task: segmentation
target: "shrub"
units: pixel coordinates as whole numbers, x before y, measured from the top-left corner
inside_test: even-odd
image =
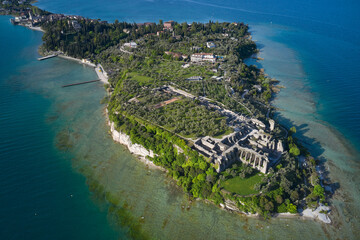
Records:
[[[291,203],[289,205],[288,203],[287,210],[288,212],[293,213],[297,213],[297,206]]]
[[[277,212],[279,213],[283,213],[287,212],[287,208],[285,204],[286,203],[282,203],[281,205],[277,207]]]

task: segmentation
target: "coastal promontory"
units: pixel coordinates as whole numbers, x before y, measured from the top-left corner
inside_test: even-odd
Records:
[[[18,15],[13,20],[14,24],[41,28],[44,32],[41,53],[69,56],[98,67],[95,70],[108,77],[108,83],[104,85],[108,94],[104,100],[114,140],[127,145],[132,152],[146,158],[147,162],[161,167],[191,199],[205,199],[228,210],[249,214],[256,214],[266,217],[283,213],[297,214],[307,208],[305,216],[321,215],[324,222],[329,221],[327,217],[327,196],[324,191],[325,183],[320,179],[317,162],[294,136],[296,128],[286,129],[273,119],[275,109],[271,104],[272,97],[279,91],[278,82],[265,74],[264,70],[245,63],[245,59],[255,58],[258,51],[249,31],[249,26],[241,22],[209,22],[205,23],[166,21],[139,23],[116,22],[110,23],[96,19],[50,13],[31,6],[27,0],[21,4],[0,6],[3,13]]]

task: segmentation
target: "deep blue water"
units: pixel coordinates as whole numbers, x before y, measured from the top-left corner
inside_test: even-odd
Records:
[[[339,215],[356,220],[359,215],[359,201],[358,153],[349,154],[344,146],[338,144],[344,139],[334,140],[339,134],[330,134],[330,129],[337,131],[359,150],[360,136],[360,80],[360,32],[359,1],[284,1],[266,2],[257,0],[239,1],[193,1],[189,0],[169,1],[162,0],[120,1],[109,0],[99,1],[40,0],[37,5],[52,12],[74,14],[111,21],[115,20],[140,22],[164,20],[189,21],[243,21],[250,24],[251,30],[265,59],[260,65],[269,75],[278,79],[286,86],[274,103],[280,108],[279,115],[284,124],[298,126],[306,144],[316,155],[329,157],[335,181],[339,181],[348,197],[336,199],[334,204],[339,208]],[[1,239],[112,239],[124,235],[113,230],[107,218],[106,207],[92,201],[92,196],[85,183],[85,178],[72,169],[71,153],[59,151],[55,145],[56,134],[65,128],[75,112],[68,114],[64,120],[59,117],[71,103],[64,101],[61,92],[52,93],[59,82],[72,82],[75,76],[76,80],[94,78],[93,72],[58,60],[51,60],[40,63],[33,59],[37,58],[36,48],[41,42],[41,33],[30,31],[24,28],[11,26],[8,22],[8,17],[0,17],[0,32],[4,33],[0,39],[0,69],[2,73],[0,80],[0,207]],[[98,104],[103,94],[89,87],[89,93],[93,94],[95,101],[88,96],[79,95],[78,100],[84,98],[82,107],[91,109],[91,105]],[[311,223],[292,223],[287,233],[293,233],[294,239],[301,239],[301,229],[308,229]],[[359,231],[358,222],[351,222],[341,226],[346,232]],[[279,233],[284,227],[280,222],[273,223],[273,230]],[[218,222],[226,222],[228,216],[223,216]],[[184,227],[187,219],[180,213]],[[229,228],[230,236],[239,236]],[[314,223],[314,234],[320,226]],[[162,201],[163,195],[157,195],[158,201]],[[212,210],[204,209],[201,216]],[[83,111],[80,106],[74,111]],[[149,200],[152,193],[147,193]],[[169,192],[162,189],[165,195]]]
[[[345,39],[354,43],[358,43],[360,38],[360,30],[357,28],[360,18],[357,12],[360,8],[360,2],[355,0],[341,1],[332,0],[330,1],[322,0],[314,2],[310,0],[304,1],[288,1],[284,0],[274,1],[248,0],[233,1],[229,0],[216,1],[190,0],[139,0],[135,1],[127,0],[118,1],[114,0],[94,1],[79,0],[75,2],[66,0],[64,1],[40,0],[37,5],[50,11],[61,12],[68,14],[78,14],[93,18],[100,18],[104,20],[113,21],[117,19],[132,22],[158,21],[158,19],[172,19],[178,21],[206,21],[210,20],[229,21],[244,21],[248,23],[267,23],[271,22],[288,26],[294,26],[308,30],[335,37],[338,39]]]
[[[0,203],[0,239],[116,239],[120,235],[111,228],[107,218],[106,210],[100,211],[99,206],[92,201],[91,196],[85,183],[85,178],[72,170],[71,161],[72,156],[57,149],[54,144],[55,134],[62,126],[55,126],[55,119],[58,114],[53,108],[54,102],[50,95],[39,87],[32,88],[33,84],[55,83],[60,80],[57,75],[48,76],[48,69],[55,70],[54,66],[49,62],[37,62],[37,48],[41,42],[42,33],[31,31],[25,28],[11,25],[7,16],[0,16],[0,30],[2,34],[0,40],[0,50],[1,54],[0,63]],[[87,79],[94,74],[92,70],[79,71],[78,66],[70,65],[62,65],[63,70],[75,78]]]

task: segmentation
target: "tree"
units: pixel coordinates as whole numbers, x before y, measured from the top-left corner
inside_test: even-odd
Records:
[[[274,210],[274,204],[270,201],[268,202],[264,205],[265,210],[270,211],[270,212]]]
[[[285,203],[282,203],[279,207],[278,205],[277,212],[279,213],[283,213],[287,212],[287,205],[286,207]]]
[[[295,134],[296,132],[296,127],[294,126],[293,125],[290,129],[290,134]]]
[[[315,172],[313,172],[310,177],[310,181],[313,186],[314,186],[318,185],[320,180],[319,179],[318,174]]]
[[[281,195],[277,195],[275,198],[275,199],[278,204],[282,204],[283,203],[283,199]]]
[[[283,176],[281,179],[280,185],[285,191],[285,192],[289,193],[293,184],[292,182],[287,179],[287,178]]]
[[[323,197],[324,195],[324,189],[325,188],[321,187],[322,186],[318,184],[316,185],[315,186],[313,192],[314,195],[319,197]]]
[[[212,189],[210,184],[209,183],[205,183],[207,184],[204,184],[202,190],[201,189],[201,194],[203,198],[208,198],[212,193]]]
[[[205,170],[209,167],[208,166],[207,162],[203,161],[200,161],[199,166],[200,169]]]
[[[291,213],[297,213],[297,206],[291,203],[289,203],[287,207],[287,211]]]
[[[191,31],[193,33],[195,33],[197,31],[196,24],[194,21],[191,26],[190,32]]]
[[[293,143],[289,145],[290,149],[289,151],[291,155],[293,155],[295,157],[299,155],[300,155],[300,149]]]
[[[298,200],[299,199],[299,195],[297,191],[295,190],[293,191],[292,191],[290,195],[290,199],[294,202]]]

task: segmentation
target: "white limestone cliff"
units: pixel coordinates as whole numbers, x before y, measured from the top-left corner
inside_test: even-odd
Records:
[[[126,146],[132,154],[135,154],[140,156],[145,157],[149,156],[153,158],[154,156],[154,154],[152,150],[148,150],[144,147],[142,145],[135,143],[134,145],[131,141],[130,136],[127,135],[116,130],[114,126],[114,123],[109,121],[110,129],[114,141],[118,142]]]

